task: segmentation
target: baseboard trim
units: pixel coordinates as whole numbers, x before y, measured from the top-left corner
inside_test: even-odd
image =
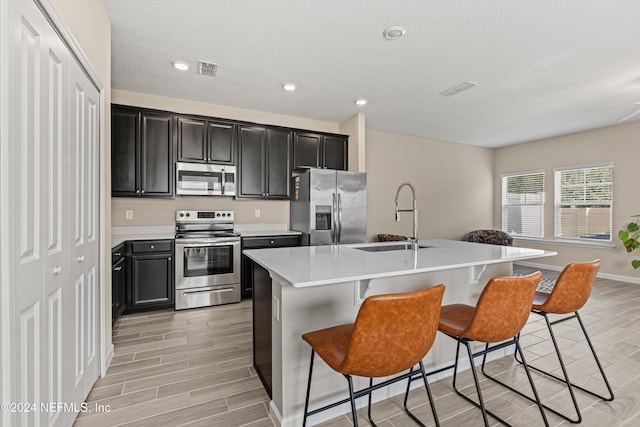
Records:
[[[598,272],[597,277],[599,278],[636,284],[640,284],[640,278],[631,277],[629,276],[617,275],[606,273]],[[534,268],[543,269],[561,272],[564,267],[528,262],[519,262],[513,264]]]
[[[107,349],[107,350],[104,356],[104,373],[103,371],[101,377],[104,377],[109,366],[114,356],[114,346],[112,342]]]

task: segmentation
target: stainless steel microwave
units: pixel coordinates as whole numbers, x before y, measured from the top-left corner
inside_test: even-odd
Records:
[[[236,167],[227,165],[204,164],[176,162],[176,194],[181,195],[233,196],[236,196]]]

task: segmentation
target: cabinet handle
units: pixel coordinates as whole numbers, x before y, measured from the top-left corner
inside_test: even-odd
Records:
[[[275,244],[275,241],[274,240],[270,240],[270,244]]]
[[[62,271],[62,270],[61,266],[57,266],[52,269],[52,273],[55,275],[60,275]]]
[[[80,263],[84,262],[85,261],[85,257],[83,256],[79,256],[75,258],[76,261]]]
[[[172,257],[168,257],[168,261],[171,261],[172,259]]]
[[[136,194],[140,194],[140,190],[138,188],[136,191]]]
[[[120,266],[113,269],[116,271],[120,271],[122,270],[122,266]]]
[[[141,190],[141,194],[144,194],[145,192],[145,190]]]
[[[117,257],[121,256],[121,252],[117,252],[112,254],[114,255],[112,256],[119,256]]]
[[[150,245],[150,249],[154,249],[156,247],[154,245]]]

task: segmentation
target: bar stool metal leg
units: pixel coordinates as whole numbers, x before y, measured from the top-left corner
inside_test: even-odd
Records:
[[[354,427],[358,427],[357,415],[355,403],[355,399],[354,392],[352,377],[349,375],[344,375],[347,379],[349,388],[350,401]]]
[[[574,387],[593,396],[611,402],[614,398],[613,392],[597,355],[578,312],[576,312],[572,315],[552,322],[549,320],[548,313],[535,310],[531,311],[544,317],[563,375],[563,378],[537,367],[529,365],[529,368],[563,383],[567,386],[576,414],[575,419],[563,414],[547,405],[542,405],[548,410],[574,424],[581,423],[582,417],[577,400],[575,396]],[[578,321],[584,336],[609,393],[608,397],[599,394],[575,384],[570,381],[568,372],[562,356],[559,347],[556,337],[553,331],[552,325],[574,318],[575,317]],[[522,360],[518,358],[516,353],[515,358],[517,362],[522,364]],[[521,394],[525,397],[531,400],[528,396]]]
[[[303,423],[303,427],[306,427],[306,423],[308,415],[308,409],[310,393],[310,389],[313,369],[313,365],[315,353],[315,352],[312,348],[311,352],[309,372],[307,388],[304,411]]]
[[[430,405],[436,427],[440,427],[440,425],[436,410],[434,401],[427,378],[427,375],[422,361],[419,362],[420,372],[421,376],[424,382],[426,391]],[[407,387],[403,404],[405,411],[409,417],[415,421],[419,426],[426,427],[408,408],[408,399],[410,388],[411,381],[415,378],[411,375],[414,370],[412,366],[409,372]]]

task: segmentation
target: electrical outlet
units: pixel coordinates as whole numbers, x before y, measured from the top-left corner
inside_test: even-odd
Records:
[[[260,209],[255,209],[254,214],[256,218],[259,218],[261,215]]]
[[[272,306],[273,314],[274,319],[278,322],[280,321],[280,304],[279,299],[278,297],[274,295],[273,298],[273,302]]]
[[[125,219],[128,220],[133,220],[134,216],[134,211],[132,210],[126,210],[125,213]]]

